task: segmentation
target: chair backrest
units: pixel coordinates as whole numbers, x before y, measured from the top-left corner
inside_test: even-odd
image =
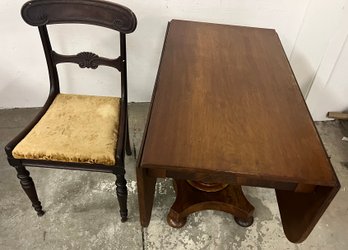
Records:
[[[45,54],[49,72],[50,82],[50,99],[60,92],[58,76],[56,65],[60,63],[76,63],[82,68],[90,68],[95,69],[100,65],[113,67],[119,70],[121,74],[121,98],[127,104],[127,78],[126,55],[126,40],[125,35],[134,31],[136,27],[137,23],[136,17],[131,10],[121,5],[99,0],[33,0],[24,4],[21,11],[22,17],[29,25],[38,26]],[[115,59],[110,59],[99,56],[91,52],[82,52],[75,55],[62,55],[55,52],[52,49],[46,25],[59,24],[65,23],[73,23],[88,24],[100,26],[115,30],[120,32],[120,56]]]

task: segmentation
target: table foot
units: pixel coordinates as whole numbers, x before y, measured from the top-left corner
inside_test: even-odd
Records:
[[[208,192],[198,189],[191,185],[185,180],[174,180],[174,186],[177,196],[167,216],[167,221],[169,225],[175,228],[179,228],[185,225],[187,216],[195,212],[205,210],[217,210],[226,212],[231,214],[238,218],[236,221],[240,226],[250,226],[253,221],[253,214],[254,208],[245,197],[240,186],[229,185],[221,190],[214,192]]]
[[[168,214],[167,217],[167,222],[171,227],[175,228],[179,228],[183,227],[186,223],[187,219],[187,217],[184,217],[180,216],[180,214],[175,211],[171,209]]]
[[[234,215],[234,219],[237,224],[243,227],[248,227],[252,225],[254,220],[253,216],[249,217],[245,219],[243,218],[239,218],[235,216]]]

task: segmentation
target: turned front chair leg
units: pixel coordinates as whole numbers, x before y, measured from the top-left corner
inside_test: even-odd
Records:
[[[124,174],[116,174],[117,179],[116,180],[116,192],[119,204],[120,209],[121,221],[124,222],[127,220],[128,213],[127,206],[127,190],[126,183],[127,183],[124,177]]]
[[[41,203],[38,198],[34,183],[31,177],[30,176],[30,172],[26,170],[24,166],[15,166],[15,168],[17,172],[17,176],[23,189],[31,201],[33,207],[37,213],[38,216],[43,216],[45,212],[42,209]]]

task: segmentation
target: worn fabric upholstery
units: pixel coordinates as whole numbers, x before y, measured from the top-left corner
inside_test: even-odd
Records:
[[[112,165],[116,164],[115,155],[118,133],[120,103],[120,99],[116,97],[88,96],[84,95],[62,94],[58,94],[46,113],[36,125],[18,145],[14,149],[12,153],[14,158],[23,159],[48,160],[66,162],[92,163],[108,165]]]

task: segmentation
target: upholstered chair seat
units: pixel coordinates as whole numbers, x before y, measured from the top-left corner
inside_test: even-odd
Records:
[[[115,165],[115,152],[117,143],[120,105],[120,99],[116,97],[93,96],[66,94],[58,94],[53,102],[45,114],[30,132],[26,136],[14,149],[12,153],[14,158],[21,159],[46,160],[65,162],[69,162],[90,163],[108,165]]]

